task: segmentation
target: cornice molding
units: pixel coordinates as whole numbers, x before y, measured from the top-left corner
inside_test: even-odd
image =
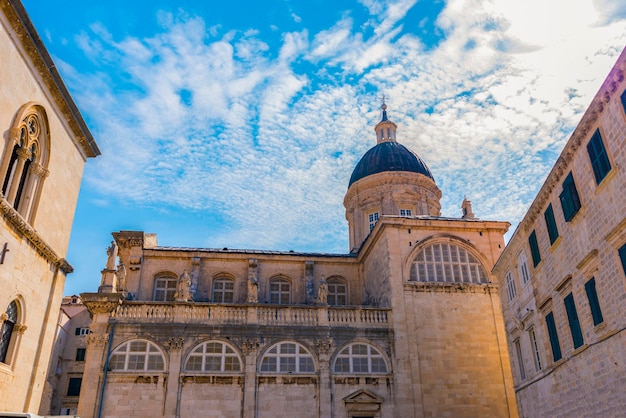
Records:
[[[419,292],[438,293],[482,293],[487,294],[492,293],[497,293],[499,287],[494,283],[479,284],[473,283],[452,283],[430,282],[409,282],[404,284],[404,290],[407,291]]]

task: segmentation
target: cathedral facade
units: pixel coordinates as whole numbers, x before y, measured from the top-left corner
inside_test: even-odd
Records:
[[[77,413],[83,418],[131,416],[192,417],[196,416],[257,418],[283,416],[316,417],[517,417],[517,410],[498,288],[491,270],[504,248],[503,236],[509,223],[476,219],[468,201],[464,201],[462,218],[441,217],[440,207],[441,192],[425,162],[396,140],[396,124],[389,120],[383,104],[381,121],[375,126],[376,144],[361,159],[351,176],[344,202],[349,229],[350,252],[343,254],[309,253],[158,246],[156,235],[137,231],[115,231],[98,291],[80,295],[93,317],[86,340],[87,348]]]

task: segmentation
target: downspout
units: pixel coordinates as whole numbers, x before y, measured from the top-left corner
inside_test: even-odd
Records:
[[[98,410],[97,418],[101,418],[104,400],[104,396],[107,378],[109,366],[109,361],[111,352],[112,342],[114,335],[114,331],[116,322],[112,321],[109,336],[107,347],[107,353],[103,373],[103,381],[101,386],[100,399]]]

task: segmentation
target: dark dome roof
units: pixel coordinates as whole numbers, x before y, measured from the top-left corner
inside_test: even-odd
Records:
[[[425,175],[434,181],[432,174],[424,162],[413,152],[399,143],[394,141],[386,141],[378,144],[369,150],[361,159],[355,168],[350,179],[349,187],[355,182],[370,175],[388,171],[404,171],[413,172]]]

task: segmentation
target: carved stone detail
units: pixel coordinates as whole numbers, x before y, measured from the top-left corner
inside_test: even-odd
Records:
[[[260,344],[260,340],[257,338],[245,338],[242,344],[242,350],[244,354],[248,354],[253,353]]]
[[[181,350],[184,344],[184,337],[170,337],[165,344],[170,350],[174,351]]]
[[[88,334],[85,338],[88,347],[102,347],[107,343],[109,339],[109,335],[105,334]]]
[[[319,354],[328,354],[332,345],[332,339],[330,338],[322,338],[324,339],[320,339],[315,342],[315,346],[318,353]]]
[[[15,324],[13,330],[19,334],[21,335],[22,334],[26,331],[28,327],[26,325],[22,324]]]

